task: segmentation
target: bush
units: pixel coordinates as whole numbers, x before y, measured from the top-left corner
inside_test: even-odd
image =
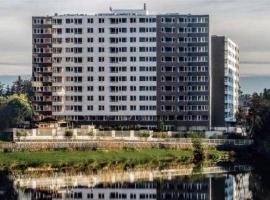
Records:
[[[166,132],[157,132],[153,133],[153,138],[168,138],[168,133]]]
[[[194,161],[195,163],[203,161],[206,157],[206,154],[205,149],[200,139],[193,139],[192,142],[193,147],[194,151]]]
[[[139,137],[146,137],[144,138],[150,137],[150,134],[149,133],[144,131],[145,132],[142,132],[136,133],[136,136]]]
[[[94,132],[92,131],[88,132],[87,135],[91,137],[94,136]]]
[[[24,137],[27,136],[27,132],[25,131],[17,131],[16,134],[16,136],[20,138],[20,137]]]
[[[190,131],[192,132],[188,132],[188,137],[191,138],[205,138],[206,137],[205,132],[200,132]]]
[[[65,133],[65,137],[70,139],[71,138],[73,137],[73,131],[69,130],[66,130]]]
[[[180,132],[173,134],[173,136],[171,137],[176,138],[205,138],[206,136],[205,137],[205,132],[199,132],[191,131],[189,132]]]
[[[173,138],[188,138],[186,136],[188,135],[182,132],[177,132],[179,133],[173,134]]]

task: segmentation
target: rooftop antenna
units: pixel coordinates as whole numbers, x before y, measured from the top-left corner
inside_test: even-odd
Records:
[[[144,10],[146,11],[147,10],[147,6],[145,2],[144,4]]]

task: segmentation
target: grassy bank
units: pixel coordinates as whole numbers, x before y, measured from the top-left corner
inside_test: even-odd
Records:
[[[0,170],[24,170],[28,168],[55,168],[59,170],[71,168],[81,170],[92,170],[112,167],[116,168],[117,167],[125,169],[145,165],[150,167],[161,166],[174,162],[179,163],[192,163],[193,159],[193,151],[189,150],[181,150],[149,149],[144,150],[130,150],[108,151],[76,151],[68,152],[64,151],[44,152],[22,152],[0,153]],[[226,153],[224,152],[213,150],[209,150],[207,158],[213,161],[217,161],[225,158]]]

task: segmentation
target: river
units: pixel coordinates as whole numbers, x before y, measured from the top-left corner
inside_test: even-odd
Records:
[[[269,185],[270,169],[266,166],[257,171],[257,166],[242,164],[218,165],[208,167],[180,166],[162,169],[140,169],[124,171],[111,170],[109,171],[104,170],[95,172],[82,173],[74,172],[29,172],[22,174],[15,174],[0,173],[0,200],[54,200],[81,199],[85,200],[132,199],[139,199],[182,200],[241,200],[270,199],[270,189]]]

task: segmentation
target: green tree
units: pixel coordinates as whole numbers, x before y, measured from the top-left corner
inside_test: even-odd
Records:
[[[162,132],[165,131],[165,125],[163,121],[162,120],[158,120],[157,125],[157,130],[158,132]]]
[[[0,96],[4,96],[5,94],[5,85],[0,82]]]
[[[30,99],[32,99],[33,93],[32,85],[30,80],[21,80],[23,79],[19,76],[18,78],[13,84],[10,89],[10,94],[19,94],[17,95],[23,94],[28,95],[26,96]]]
[[[194,163],[198,163],[203,161],[204,159],[205,161],[206,156],[206,152],[203,144],[202,143],[201,139],[197,138],[195,139],[193,139],[192,142],[194,154]]]
[[[32,111],[31,104],[30,104],[26,95],[11,95],[13,96],[6,97],[2,97],[0,100],[0,117],[1,121],[0,126],[1,129],[8,128],[16,127],[20,124],[24,122],[26,120],[30,120],[32,115]]]
[[[23,79],[22,81],[21,76],[18,76],[18,78],[13,84],[11,88],[12,94],[21,94],[25,93],[23,91]]]

